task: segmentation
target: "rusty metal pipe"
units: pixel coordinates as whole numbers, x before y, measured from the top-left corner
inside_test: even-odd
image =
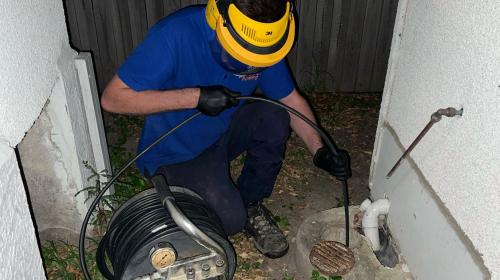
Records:
[[[463,112],[463,108],[458,110],[452,107],[449,107],[445,109],[439,109],[431,115],[430,121],[427,124],[407,149],[387,174],[386,177],[387,179],[390,178],[397,168],[401,163],[403,159],[407,157],[407,156],[427,133],[435,123],[439,122],[442,118],[442,116],[450,117],[457,116],[462,116]]]

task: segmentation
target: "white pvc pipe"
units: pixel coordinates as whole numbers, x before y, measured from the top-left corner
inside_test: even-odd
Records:
[[[376,201],[372,202],[368,199],[365,199],[360,206],[360,210],[364,211],[364,215],[362,221],[362,227],[365,235],[371,242],[373,251],[377,251],[380,250],[380,243],[378,227],[379,227],[378,220],[379,215],[387,215],[390,207],[390,203],[388,199],[380,199]]]

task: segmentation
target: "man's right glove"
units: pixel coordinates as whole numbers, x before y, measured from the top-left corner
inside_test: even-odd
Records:
[[[352,175],[350,164],[350,158],[348,152],[344,150],[338,149],[336,156],[328,147],[324,146],[318,149],[313,158],[313,161],[316,166],[328,172],[339,180],[344,181],[351,177]]]
[[[209,87],[200,87],[200,94],[198,102],[196,109],[197,109],[204,114],[210,116],[216,116],[220,113],[226,109],[231,107],[237,105],[239,101],[235,98],[240,95],[222,86],[211,86]]]

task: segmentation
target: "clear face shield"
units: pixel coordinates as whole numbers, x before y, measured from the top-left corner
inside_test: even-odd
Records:
[[[263,71],[267,67],[256,67],[244,64],[231,56],[222,46],[219,42],[217,38],[212,39],[209,43],[212,56],[216,62],[226,70],[235,74],[240,75],[246,75],[255,74]]]

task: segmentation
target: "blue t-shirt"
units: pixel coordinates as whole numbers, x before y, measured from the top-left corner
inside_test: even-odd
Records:
[[[123,82],[136,91],[178,89],[203,86],[221,85],[233,91],[238,92],[245,96],[251,95],[258,86],[271,99],[280,99],[290,94],[294,87],[286,62],[282,61],[257,74],[245,76],[237,75],[227,71],[218,64],[212,56],[209,46],[210,40],[216,40],[215,32],[210,28],[205,18],[205,7],[200,6],[182,9],[163,19],[151,28],[144,41],[137,47],[120,68],[117,73]],[[194,158],[211,145],[216,142],[228,127],[232,115],[242,102],[238,106],[228,109],[215,117],[201,115],[179,129],[145,154],[138,160],[137,165],[142,173],[153,174],[159,166],[181,162]],[[197,110],[192,109],[158,113],[146,116],[145,122],[138,148],[139,153],[163,133],[175,126]]]

